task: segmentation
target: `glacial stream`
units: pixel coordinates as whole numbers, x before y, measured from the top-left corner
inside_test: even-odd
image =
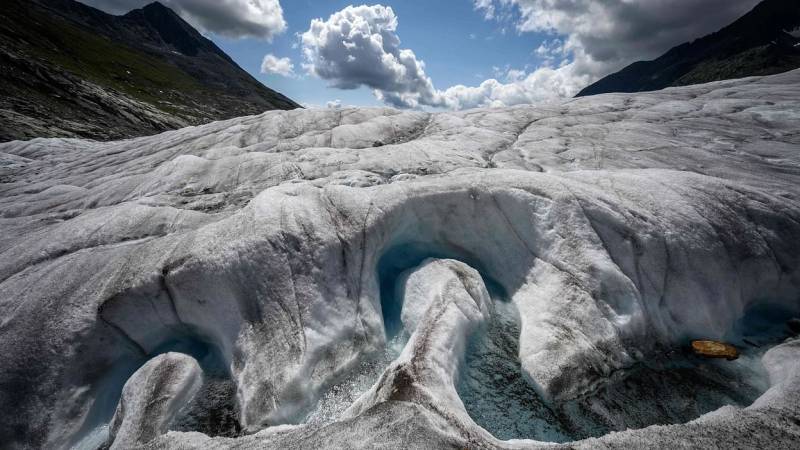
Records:
[[[740,357],[733,361],[707,359],[693,355],[685,345],[654,354],[625,370],[613,374],[608,381],[592,392],[570,401],[549,404],[542,399],[527,380],[520,366],[518,355],[519,319],[514,304],[494,296],[495,313],[485,332],[473,338],[467,353],[458,388],[459,394],[472,419],[498,439],[530,439],[549,442],[568,442],[589,437],[598,437],[613,431],[641,428],[651,425],[685,423],[726,405],[747,407],[769,387],[768,377],[760,359],[766,351],[786,337],[785,314],[776,314],[769,308],[758,308],[749,312],[730,333],[730,339],[740,350]]]
[[[467,347],[459,366],[456,390],[470,418],[499,440],[524,439],[562,443],[628,429],[644,428],[650,425],[684,423],[726,405],[747,407],[769,387],[769,380],[760,360],[764,352],[787,336],[786,319],[791,313],[767,306],[749,310],[730,331],[728,340],[741,350],[740,357],[736,361],[710,360],[693,355],[686,345],[659,349],[627,368],[616,372],[590,392],[571,400],[549,403],[541,398],[522,370],[519,358],[520,319],[516,306],[496,282],[483,278],[492,302],[491,315],[486,324],[469,337]],[[382,351],[367,357],[344,376],[324,389],[315,406],[296,422],[312,426],[324,426],[343,419],[347,409],[376,383],[387,368],[400,355],[410,336],[400,320],[404,294],[398,286],[405,272],[411,270],[423,259],[413,246],[390,254],[380,265],[381,292],[387,343]],[[175,431],[198,431],[211,436],[237,437],[242,434],[236,403],[236,387],[212,347],[200,341],[183,337],[164,344],[156,353],[175,351],[191,355],[199,361],[204,373],[203,385],[197,395],[181,409],[169,428]],[[123,366],[100,387],[93,413],[95,426],[72,448],[79,449],[97,449],[109,435],[107,423],[113,413],[122,386],[133,369],[132,363]]]

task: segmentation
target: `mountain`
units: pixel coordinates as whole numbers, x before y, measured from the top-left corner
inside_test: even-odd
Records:
[[[798,449],[800,402],[800,306],[800,157],[796,118],[800,107],[800,69],[783,74],[688,86],[654,92],[587,97],[546,104],[433,113],[382,108],[302,109],[235,118],[146,137],[110,142],[46,139],[0,143],[0,406],[0,448],[5,449],[555,449]],[[739,361],[710,361],[692,351],[692,340],[723,340],[742,354]]]
[[[635,92],[656,90],[668,87],[710,82],[719,80],[780,73],[800,67],[800,0],[765,0],[732,24],[714,33],[694,41],[677,46],[655,60],[636,62],[615,73],[605,77],[580,91],[576,96],[582,96],[613,92]]]
[[[103,140],[140,136],[216,120],[260,113],[266,110],[298,108],[299,104],[263,85],[238,66],[230,57],[171,10],[157,2],[120,16],[111,15],[73,0],[4,0],[0,21],[0,140],[25,139],[36,137],[81,137]]]

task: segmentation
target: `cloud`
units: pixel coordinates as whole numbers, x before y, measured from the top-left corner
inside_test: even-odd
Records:
[[[330,16],[327,20],[317,19],[312,21],[308,30],[300,36],[306,71],[330,82],[331,86],[343,89],[353,89],[363,86],[370,87],[378,100],[395,107],[414,108],[424,106],[461,109],[485,106],[508,106],[523,103],[530,103],[573,95],[588,81],[587,77],[576,76],[570,67],[543,67],[531,73],[510,67],[493,69],[495,77],[505,80],[489,79],[474,87],[459,85],[438,91],[425,71],[425,63],[417,58],[412,50],[401,48],[397,33],[398,19],[390,7],[376,5],[371,6],[349,6]]]
[[[484,12],[485,17],[513,21],[519,32],[545,32],[563,38],[554,46],[555,40],[545,44],[539,49],[546,55],[552,56],[559,53],[569,53],[573,55],[576,74],[589,76],[593,80],[617,70],[637,60],[654,58],[673,46],[705,35],[727,25],[757,4],[760,0],[587,0],[473,0],[474,9]]]
[[[306,71],[330,82],[331,86],[342,89],[353,89],[363,86],[372,88],[377,98],[396,107],[443,106],[437,96],[431,80],[425,73],[425,64],[409,49],[402,49],[397,32],[398,20],[392,8],[379,5],[363,6],[349,6],[331,15],[327,20],[317,19],[312,20],[309,29],[300,36]]]
[[[509,69],[506,73],[505,78],[507,82],[518,82],[526,78],[526,74],[524,70],[514,69]]]
[[[562,58],[566,56],[568,52],[562,40],[557,38],[549,40],[544,40],[534,52],[538,56],[546,60],[552,60],[558,58]]]
[[[294,65],[288,57],[279,58],[271,54],[267,54],[263,59],[261,67],[261,73],[266,74],[275,74],[287,77],[294,77]]]
[[[340,99],[335,99],[337,100],[328,101],[323,105],[315,103],[302,103],[301,105],[306,109],[341,109],[346,107],[349,108],[356,108],[359,106],[351,105],[344,105]]]
[[[474,0],[474,6],[475,10],[482,11],[484,14],[485,19],[490,20],[494,19],[495,13],[495,9],[494,5],[493,0]]]
[[[670,47],[715,31],[744,13],[759,1],[753,0],[473,0],[473,5],[486,19],[512,25],[521,33],[538,32],[552,35],[532,51],[543,63],[536,69],[493,68],[493,77],[475,86],[456,85],[439,91],[425,72],[425,63],[417,58],[412,50],[401,48],[397,32],[398,19],[391,8],[379,5],[347,7],[325,19],[315,19],[300,37],[306,71],[330,82],[333,87],[351,89],[366,86],[373,89],[375,97],[391,106],[415,108],[425,106],[458,109],[507,106],[539,102],[572,96],[588,84],[638,59],[655,57]]]
[[[270,40],[275,36],[284,32],[287,26],[279,0],[160,0],[162,4],[169,7],[194,26],[206,31],[233,38],[252,37]],[[140,7],[152,2],[152,0],[83,0],[83,2],[113,14],[121,14]]]
[[[501,82],[494,78],[483,81],[480,85],[472,87],[461,85],[452,86],[439,94],[446,106],[452,109],[465,109],[479,107],[498,107],[545,102],[572,96],[589,82],[589,76],[574,73],[574,66],[566,65],[558,68],[544,66],[528,73],[521,70],[509,69],[503,77],[507,82]]]
[[[703,36],[728,24],[756,5],[760,0],[541,0],[473,0],[474,9],[484,13],[484,19],[502,22],[513,22],[518,32],[543,32],[554,36],[544,42],[533,52],[543,60],[542,66],[530,72],[505,68],[505,84],[493,79],[487,80],[476,87],[454,86],[441,93],[449,107],[462,108],[481,106],[499,106],[542,101],[560,97],[571,97],[583,87],[637,60],[654,58],[673,46]]]

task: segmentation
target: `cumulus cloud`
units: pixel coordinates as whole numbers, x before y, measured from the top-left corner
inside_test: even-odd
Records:
[[[344,105],[340,99],[328,101],[323,105],[315,103],[302,103],[302,106],[306,109],[341,109],[346,107],[349,108],[354,108],[359,107],[354,105]]]
[[[425,72],[425,63],[417,58],[412,50],[402,48],[397,32],[398,19],[391,8],[379,5],[347,7],[326,19],[314,19],[300,40],[306,71],[330,82],[333,87],[352,89],[362,86],[370,87],[379,100],[396,107],[417,107],[426,106],[459,109],[532,103],[572,96],[588,84],[636,60],[655,57],[670,47],[716,30],[729,23],[755,5],[759,0],[473,0],[473,7],[486,18],[516,28],[519,33],[543,32],[552,36],[531,51],[542,60],[542,66],[532,69],[495,68],[493,77],[475,86],[456,85],[439,91]]]
[[[546,56],[556,53],[572,53],[574,60],[574,72],[579,75],[589,75],[592,80],[617,70],[634,61],[656,57],[671,47],[715,31],[731,22],[756,5],[761,0],[603,0],[474,0],[474,7],[490,19],[502,17],[506,20],[512,20],[519,32],[546,32],[562,38],[554,47],[555,40],[551,41],[538,49]],[[517,14],[498,14],[500,10]]]
[[[572,96],[589,82],[589,76],[574,73],[574,66],[566,65],[558,68],[544,66],[529,73],[519,70],[511,69],[504,75],[505,83],[493,78],[483,81],[480,85],[471,87],[460,85],[452,86],[439,94],[443,99],[446,106],[453,109],[465,109],[479,107],[501,107],[522,104],[538,103]]]
[[[308,30],[300,36],[305,69],[310,73],[330,82],[332,86],[343,89],[354,89],[361,86],[371,87],[376,98],[392,106],[414,108],[424,106],[461,109],[485,106],[508,106],[523,103],[529,103],[572,95],[588,81],[587,77],[576,76],[570,67],[544,67],[531,73],[507,67],[502,70],[495,67],[495,76],[503,81],[493,78],[473,87],[458,85],[439,91],[425,72],[425,63],[417,58],[412,50],[402,48],[397,32],[398,20],[391,7],[375,6],[349,6],[330,16],[327,20],[317,19],[312,21]]]
[[[606,0],[602,1],[590,0],[473,0],[475,9],[484,13],[486,19],[505,23],[511,21],[519,32],[543,32],[553,35],[533,51],[542,59],[544,65],[522,77],[521,73],[508,72],[505,84],[491,78],[477,87],[456,86],[447,90],[444,96],[457,107],[504,105],[572,96],[588,84],[637,60],[654,58],[671,47],[714,31],[731,22],[753,7],[760,0]]]
[[[553,39],[543,41],[540,45],[534,52],[538,57],[545,59],[543,60],[551,61],[557,58],[562,58],[566,56],[568,52],[562,40],[557,38]]]
[[[254,37],[270,40],[276,35],[283,33],[287,26],[279,0],[160,0],[162,4],[172,9],[191,24],[203,30],[229,37]],[[152,0],[83,0],[84,3],[114,14],[121,14],[140,7],[152,2]]]
[[[288,57],[279,58],[271,54],[267,54],[263,59],[261,67],[261,73],[266,74],[277,74],[286,77],[290,77],[294,76],[294,65]]]
[[[368,6],[362,5],[347,7],[331,15],[327,20],[317,19],[312,20],[309,29],[300,36],[305,69],[310,73],[330,82],[333,87],[344,89],[353,89],[363,86],[371,87],[379,99],[397,107],[440,106],[442,101],[437,98],[431,79],[426,75],[424,62],[418,59],[412,50],[401,48],[397,32],[398,20],[392,8],[379,5]]]

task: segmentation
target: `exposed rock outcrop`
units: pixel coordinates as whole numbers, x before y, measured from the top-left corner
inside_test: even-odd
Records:
[[[735,346],[721,342],[710,340],[695,340],[690,344],[694,353],[700,356],[712,358],[724,358],[730,360],[738,359],[739,353]]]

